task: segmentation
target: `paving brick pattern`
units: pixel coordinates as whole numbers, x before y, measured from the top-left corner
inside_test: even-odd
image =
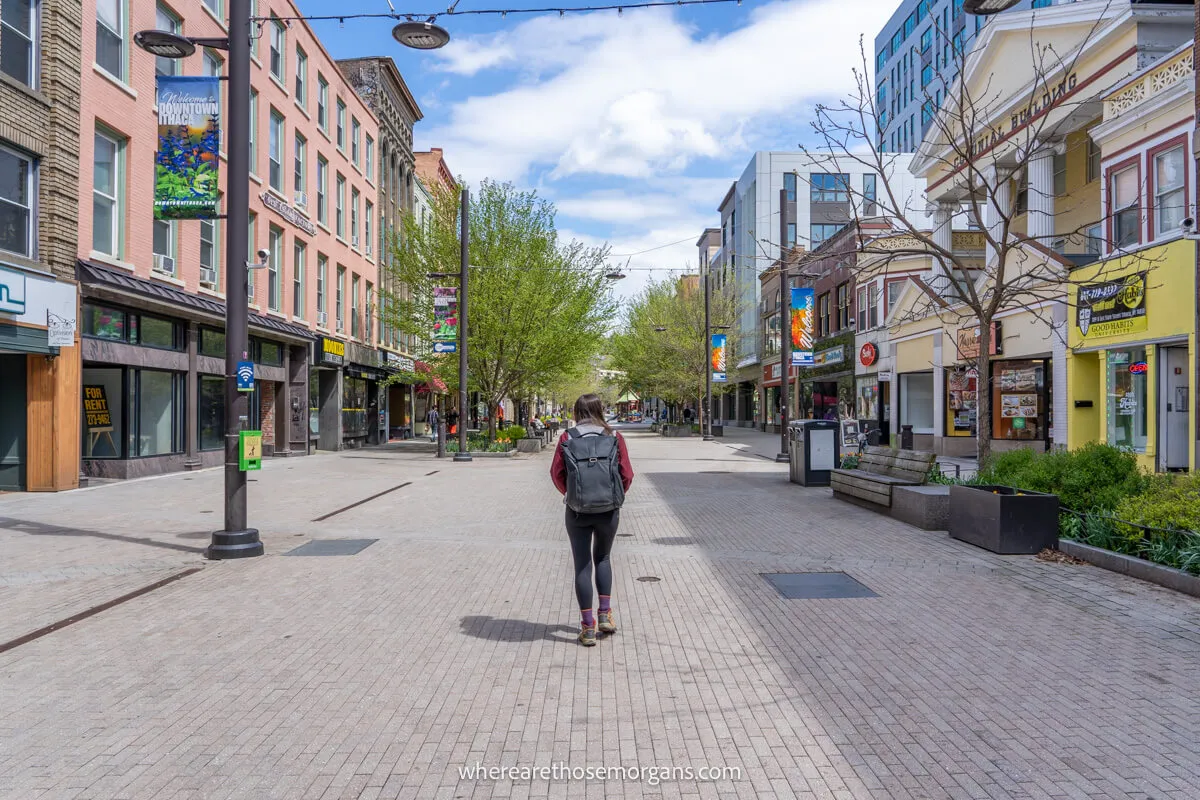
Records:
[[[269,462],[251,486],[252,522],[264,530],[266,558],[206,565],[202,572],[0,655],[0,798],[761,798],[1194,798],[1200,769],[1200,601],[1093,568],[994,555],[786,483],[786,468],[725,444],[634,435],[630,444],[639,476],[625,508],[614,560],[619,633],[589,650],[576,645],[570,562],[561,528],[562,507],[547,482],[548,455],[456,465],[429,457],[365,452]],[[105,567],[150,584],[154,569],[196,565],[198,556],[163,544],[204,545],[194,534],[219,523],[219,470],[66,494],[0,497],[0,620],[44,615],[56,595],[31,577],[59,572],[62,585],[99,579],[87,569]],[[737,780],[461,780],[460,767],[485,766],[735,767]],[[846,571],[880,598],[784,601],[759,573],[804,570]],[[354,557],[280,558],[279,554],[314,538],[379,538]],[[318,523],[311,520],[406,481],[410,485]],[[22,530],[38,524],[94,534],[36,537]]]

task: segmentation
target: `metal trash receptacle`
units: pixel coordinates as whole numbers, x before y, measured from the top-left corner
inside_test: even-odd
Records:
[[[840,423],[835,420],[800,420],[789,424],[789,454],[791,481],[804,486],[831,486],[831,471],[840,465]]]

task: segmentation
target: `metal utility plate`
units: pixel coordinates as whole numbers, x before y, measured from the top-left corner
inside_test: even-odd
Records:
[[[345,556],[357,554],[379,540],[376,539],[317,539],[304,544],[284,554],[288,556]]]
[[[762,575],[785,599],[832,599],[878,597],[872,590],[843,572],[812,572],[808,573],[763,573]]]

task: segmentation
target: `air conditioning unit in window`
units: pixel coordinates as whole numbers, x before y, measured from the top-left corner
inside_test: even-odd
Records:
[[[372,244],[368,243],[365,248],[365,253],[367,256],[371,256],[373,254],[373,250],[371,245]]]
[[[352,236],[351,241],[352,247],[356,248],[359,247],[359,236]]]
[[[159,254],[154,254],[153,268],[157,271],[172,275],[175,273],[175,263],[172,257]]]
[[[200,280],[201,284],[212,286],[216,286],[217,280],[216,269],[201,267],[200,274]]]
[[[318,326],[323,327],[327,326],[327,312],[322,311],[318,311],[316,321]]]
[[[294,196],[294,201],[296,205],[303,208],[307,208],[308,204],[308,196],[306,192],[297,192]]]

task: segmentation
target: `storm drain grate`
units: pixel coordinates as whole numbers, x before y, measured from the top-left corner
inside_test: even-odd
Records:
[[[306,543],[284,554],[288,556],[345,556],[357,554],[379,540],[376,539],[318,539]]]
[[[808,573],[765,573],[761,575],[786,599],[832,599],[878,597],[879,595],[844,572],[810,572]]]

